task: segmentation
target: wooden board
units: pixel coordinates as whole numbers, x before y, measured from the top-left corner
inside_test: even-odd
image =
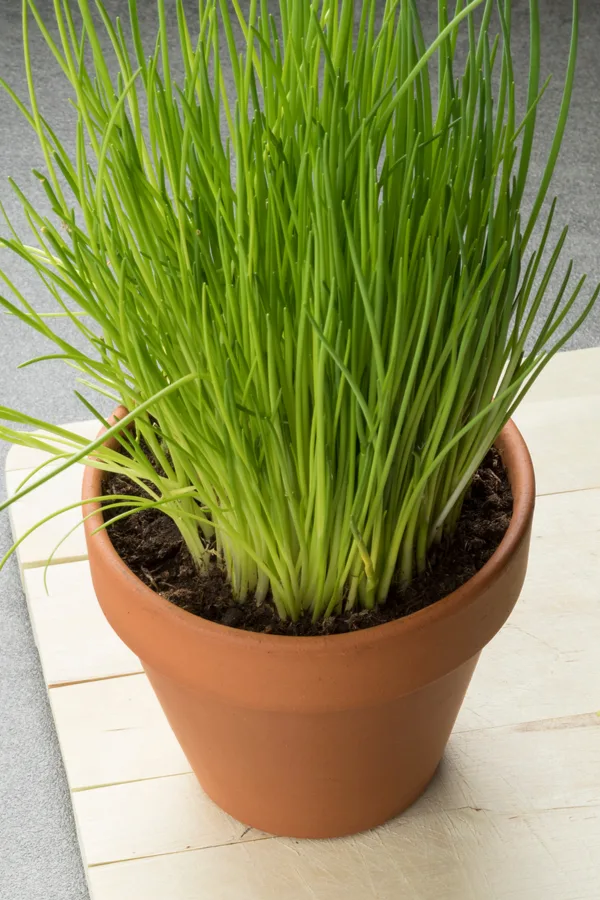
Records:
[[[591,900],[600,897],[600,415],[600,349],[560,355],[552,362],[516,416],[531,449],[538,479],[538,500],[527,583],[511,619],[483,653],[440,770],[426,794],[405,815],[370,833],[337,841],[297,841],[270,837],[233,820],[214,805],[199,788],[134,655],[116,638],[97,607],[81,534],[66,541],[47,571],[44,564],[65,529],[77,523],[76,511],[39,530],[19,548],[22,577],[62,751],[93,900],[339,900]],[[79,468],[18,503],[11,517],[16,538],[41,517],[77,499],[82,475]],[[7,465],[8,488],[12,491],[43,458],[36,452],[13,447]],[[76,423],[79,433],[93,436],[96,423]]]

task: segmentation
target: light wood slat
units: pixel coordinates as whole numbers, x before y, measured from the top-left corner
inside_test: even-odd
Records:
[[[87,557],[83,526],[68,534],[82,519],[80,507],[76,507],[57,516],[38,528],[24,540],[16,552],[21,568],[44,565],[64,536],[69,535],[57,550],[53,558],[54,563],[83,559]],[[25,534],[27,530],[54,512],[80,500],[83,466],[76,465],[57,475],[37,489],[12,505],[9,509],[13,534],[18,538]],[[15,494],[29,470],[7,472],[6,480],[8,496]]]
[[[86,559],[78,562],[68,562],[57,565],[33,567],[25,570],[23,574],[23,579],[27,600],[61,594],[63,595],[89,593],[94,591],[89,565]]]
[[[456,726],[458,730],[556,717],[589,711],[600,706],[600,490],[555,495],[538,498],[528,573],[522,594],[508,622],[482,654]]]
[[[201,789],[194,775],[188,774],[155,779],[77,792],[73,794],[73,804],[88,864],[93,865],[122,860],[202,848],[246,840],[254,840],[265,837],[260,831],[248,828],[225,813],[211,801]]]
[[[598,772],[600,757],[600,714],[594,712],[586,714],[452,734],[437,782],[424,799],[424,808],[449,811],[455,809],[470,808],[511,815],[531,814],[557,808],[600,807],[600,779]]]
[[[600,530],[600,488],[579,491],[559,493],[552,495],[537,497],[534,516],[532,546],[532,552],[536,554],[538,542],[547,540],[560,538],[565,545],[570,547],[577,556],[581,557],[578,545],[579,536],[583,534],[597,534]],[[580,567],[585,569],[588,561],[580,558]]]
[[[190,767],[169,726],[144,674],[122,677],[50,689],[50,699],[68,780],[72,790],[190,772]]]
[[[453,735],[443,765],[428,791],[415,807],[414,820],[418,823],[433,813],[439,817],[462,809],[483,810],[491,814],[522,815],[550,808],[600,806],[600,780],[597,773],[600,756],[600,715],[588,715]],[[79,792],[72,798],[88,863],[94,865],[215,846],[243,839],[254,840],[262,836],[260,832],[246,829],[217,808],[202,791],[193,775],[183,775]],[[396,834],[398,823],[394,822],[376,830],[383,844]],[[570,764],[575,757],[578,765]]]
[[[600,348],[596,347],[565,352],[557,354],[543,371],[527,393],[523,402],[527,404],[534,402],[551,400],[555,401],[570,397],[589,397],[600,394]]]
[[[34,468],[52,457],[43,451],[36,449],[17,445],[13,445],[7,455],[5,470],[8,472]],[[66,430],[71,431],[91,441],[96,437],[100,429],[99,423],[95,420],[85,420],[60,426]],[[42,431],[36,431],[35,434],[43,438],[47,437],[49,433]],[[65,446],[65,450],[72,452],[72,448]]]
[[[561,400],[549,400],[524,404],[518,409],[514,418],[528,445],[536,471],[536,487],[538,495],[600,487],[600,397],[599,393],[585,397],[573,397]]]
[[[33,630],[40,655],[45,681],[49,687],[142,672],[141,663],[119,638],[106,621],[95,596],[88,563],[84,561],[59,565],[26,569],[23,576]]]
[[[89,872],[94,900],[259,900],[442,900],[591,900],[597,900],[599,879],[600,813],[599,808],[561,809],[517,815],[463,809],[444,814],[425,813],[414,807],[391,827],[384,839],[378,831],[343,840],[314,842],[271,839],[90,868]]]
[[[118,637],[105,619],[94,595],[76,594],[60,596],[37,597],[30,601],[30,613],[39,651],[46,684],[50,687],[142,672],[141,662]]]

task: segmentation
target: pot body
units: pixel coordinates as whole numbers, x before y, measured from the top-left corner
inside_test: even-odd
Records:
[[[88,500],[101,494],[101,471],[87,467],[84,482],[84,513],[96,513],[85,522],[90,564],[95,590],[106,617],[124,642],[138,655],[166,715],[201,785],[215,802],[241,822],[274,834],[314,838],[333,837],[369,829],[400,813],[421,794],[437,768],[482,648],[504,624],[520,593],[526,570],[535,492],[533,471],[528,451],[514,423],[508,423],[497,442],[510,476],[514,499],[513,517],[504,539],[488,563],[462,587],[430,607],[399,620],[351,634],[297,638],[250,633],[209,622],[177,608],[146,587],[118,557],[105,530],[91,535],[101,521],[100,507]]]

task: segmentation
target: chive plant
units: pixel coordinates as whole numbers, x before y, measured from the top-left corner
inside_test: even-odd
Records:
[[[432,545],[453,531],[473,474],[535,376],[587,315],[599,291],[570,315],[585,280],[571,282],[571,263],[555,295],[547,297],[567,233],[550,240],[554,204],[539,221],[566,125],[575,67],[579,7],[574,0],[572,41],[555,133],[537,189],[526,195],[538,104],[546,86],[540,79],[540,14],[537,0],[530,0],[530,75],[518,118],[511,46],[511,0],[458,0],[455,10],[438,0],[438,30],[431,45],[424,39],[415,0],[387,0],[379,19],[376,0],[279,0],[279,20],[270,15],[267,0],[252,0],[244,12],[236,0],[200,0],[191,24],[180,0],[176,7],[182,80],[175,79],[164,0],[158,0],[158,36],[149,56],[142,43],[135,0],[129,0],[129,25],[111,20],[101,2],[54,0],[55,39],[32,0],[23,0],[23,35],[29,98],[24,102],[2,83],[38,136],[46,167],[37,173],[52,207],[45,216],[12,181],[34,236],[29,244],[12,227],[1,245],[30,265],[80,338],[75,345],[2,274],[10,295],[1,306],[57,345],[45,359],[61,359],[79,371],[82,381],[129,410],[121,425],[109,427],[128,455],[3,407],[3,438],[51,451],[55,465],[35,472],[12,499],[20,498],[55,473],[79,461],[127,474],[144,490],[143,498],[112,497],[125,516],[142,507],[158,507],[175,521],[197,565],[222,564],[239,601],[271,598],[282,618],[321,617],[384,602],[391,586],[423,570]],[[78,123],[73,147],[66,147],[43,114],[34,82],[29,34],[37,26],[70,85]],[[457,73],[457,42],[466,33],[466,59]],[[234,91],[226,90],[224,59],[233,75]],[[19,430],[23,424],[45,429],[44,437]]]

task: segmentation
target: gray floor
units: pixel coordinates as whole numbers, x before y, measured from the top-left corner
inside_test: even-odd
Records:
[[[14,559],[0,574],[0,900],[77,900],[87,897],[63,769]],[[594,282],[600,278],[600,169],[598,149],[600,142],[600,4],[595,0],[580,0],[582,26],[578,81],[572,109],[571,125],[553,188],[560,198],[559,219],[571,224],[567,254],[574,258],[578,272],[588,272]],[[17,372],[16,364],[45,350],[40,339],[0,313],[2,349],[0,356],[0,402],[59,423],[87,416],[74,398],[69,370],[48,364],[45,370],[35,367]],[[0,199],[20,222],[4,176],[12,175],[21,186],[31,188],[30,168],[41,165],[36,145],[23,121],[4,95],[0,95]],[[21,94],[25,91],[20,49],[21,0],[0,0],[0,72]],[[570,0],[542,0],[545,69],[556,65],[559,77],[569,40]],[[73,124],[66,102],[68,94],[56,72],[42,53],[36,55],[41,91],[48,117],[65,134]],[[540,114],[539,160],[551,128],[559,88],[558,77]],[[514,0],[515,48],[523,60],[527,44],[526,0]],[[0,263],[31,298],[43,299],[38,285],[10,259],[0,255]],[[583,347],[600,345],[600,306],[570,345]],[[5,514],[0,515],[0,557],[10,545],[9,521]],[[435,0],[418,0],[430,34],[434,20]],[[153,2],[142,2],[145,32],[152,33],[154,27]],[[109,11],[126,13],[126,0],[110,0]],[[52,0],[38,0],[41,10],[51,10]],[[0,471],[7,448],[0,446]]]

